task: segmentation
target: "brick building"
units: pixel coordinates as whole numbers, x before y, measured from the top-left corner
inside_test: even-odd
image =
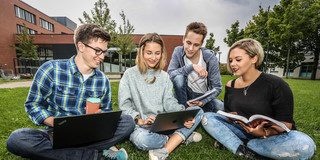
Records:
[[[27,27],[29,34],[39,35],[48,37],[57,35],[64,37],[63,39],[71,39],[68,37],[72,37],[73,30],[69,28],[54,20],[48,16],[36,9],[20,0],[7,0],[2,2],[0,6],[0,20],[1,18],[0,33],[1,37],[0,42],[1,53],[0,54],[0,63],[6,63],[9,69],[14,69],[13,58],[16,58],[16,50],[13,48],[11,46],[16,44],[15,35],[21,33],[24,25]],[[40,55],[47,54],[52,57],[51,51],[47,49],[47,46],[39,46]],[[41,44],[38,39],[36,39],[37,43]],[[57,41],[51,41],[55,43],[60,43]]]
[[[0,6],[0,18],[2,23],[0,26],[0,33],[1,37],[0,42],[1,51],[0,54],[0,64],[7,64],[8,69],[15,69],[14,65],[18,66],[14,61],[17,57],[16,50],[10,46],[17,45],[15,38],[15,34],[20,34],[24,25],[27,27],[28,32],[34,39],[34,44],[38,46],[39,60],[61,59],[68,58],[77,53],[73,41],[73,32],[77,25],[66,17],[51,17],[42,12],[35,8],[34,8],[21,0],[5,0]],[[182,45],[183,36],[171,35],[161,35],[165,42],[166,48],[168,54],[168,63],[173,51],[176,46]],[[140,38],[144,35],[131,35],[136,37],[134,41],[135,44],[139,44]]]

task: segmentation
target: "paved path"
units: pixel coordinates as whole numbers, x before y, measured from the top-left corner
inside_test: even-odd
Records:
[[[25,87],[30,87],[32,83],[32,81],[26,81],[22,82],[10,82],[2,84],[0,84],[0,88],[10,88]],[[120,81],[120,77],[116,75],[117,76],[111,75],[107,75],[111,83],[112,82]]]
[[[9,83],[0,84],[0,88],[10,88],[25,87],[30,87],[32,83],[32,81],[26,81],[22,82],[7,82]]]

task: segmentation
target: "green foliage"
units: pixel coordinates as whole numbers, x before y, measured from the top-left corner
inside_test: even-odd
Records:
[[[23,29],[21,34],[19,35],[15,35],[15,37],[18,43],[20,43],[16,46],[14,46],[16,45],[10,46],[14,48],[18,51],[17,53],[18,57],[23,58],[38,59],[37,46],[33,44],[34,40],[33,37],[29,36],[26,26],[24,24],[24,29]]]
[[[269,20],[270,8],[270,7],[265,11],[260,5],[259,7],[259,11],[258,15],[254,15],[245,28],[244,33],[244,37],[251,38],[252,38],[260,42],[265,51],[265,55],[269,54],[267,58],[267,56],[266,55],[262,65],[263,66],[265,66],[265,61],[268,57],[268,62],[270,59],[275,59],[272,57],[276,52],[272,49],[274,43],[273,39],[270,36],[269,30],[267,27],[267,21]],[[272,52],[271,58],[269,56],[270,56],[270,52]],[[270,63],[268,63],[268,68],[270,65]]]
[[[320,0],[296,0],[290,1],[286,0],[282,0],[279,5],[274,6],[273,10],[270,10],[270,6],[266,11],[259,5],[259,15],[254,15],[247,25],[244,32],[245,36],[243,37],[250,37],[259,41],[266,52],[269,46],[270,53],[268,59],[271,63],[270,67],[277,67],[284,68],[287,70],[296,68],[300,66],[302,61],[304,61],[306,53],[310,54],[311,52],[314,56],[314,62],[313,73],[314,79],[318,64],[320,48],[320,29],[319,25],[320,21]]]
[[[133,42],[135,38],[136,37],[130,35],[135,31],[134,27],[129,21],[123,11],[122,12],[121,10],[120,15],[123,21],[123,25],[120,25],[118,28],[117,34],[114,35],[114,38],[113,45],[119,48],[119,49],[117,52],[118,54],[123,55],[125,56],[125,69],[127,65],[126,61],[126,55],[131,54],[129,53],[135,52],[137,47],[136,46]]]
[[[132,26],[127,18],[126,20],[126,16],[123,11],[121,12],[120,13],[120,17],[121,15],[123,21],[123,25],[121,25],[118,27],[118,31],[114,38],[113,45],[114,45],[120,49],[117,52],[118,54],[123,55],[128,55],[128,54],[133,52],[136,50],[136,46],[133,42],[135,38],[136,37],[131,36],[131,35],[134,31],[135,30],[133,24]]]
[[[232,75],[227,69],[226,65],[220,65],[219,70],[220,68],[220,75]]]
[[[305,4],[311,2],[307,0],[296,0],[290,1],[286,0],[282,0],[279,5],[274,6],[273,10],[274,11],[270,13],[270,17],[267,23],[271,35],[274,39],[275,43],[279,45],[278,48],[281,48],[280,52],[281,53],[277,55],[281,61],[286,61],[286,77],[288,77],[288,73],[289,69],[294,69],[299,66],[304,59],[304,52],[301,51],[306,49],[297,47],[298,42],[302,40],[307,32],[306,28],[311,24],[304,19],[306,18],[305,11],[306,7],[309,7]],[[280,65],[285,62],[279,62]],[[285,50],[288,53],[284,53]]]
[[[304,10],[304,14],[303,21],[307,24],[304,29],[306,30],[305,33],[304,38],[301,42],[300,40],[299,43],[300,48],[304,48],[306,50],[310,53],[314,55],[314,56],[311,79],[315,80],[316,75],[318,66],[320,50],[320,0],[308,0],[309,3],[304,3],[302,4],[307,6],[303,6]]]
[[[108,7],[108,4],[104,1],[106,0],[99,0],[93,5],[95,6],[93,10],[91,10],[92,17],[90,17],[90,15],[84,11],[83,14],[84,19],[83,21],[80,17],[79,20],[82,24],[92,23],[97,25],[105,30],[110,33],[116,32],[115,31],[116,26],[116,22],[115,21],[111,19],[110,11]]]
[[[318,149],[320,146],[320,117],[317,115],[320,113],[320,109],[319,105],[320,101],[319,97],[320,93],[320,81],[285,79],[290,86],[293,92],[295,105],[294,113],[294,117],[298,130],[307,134],[314,140]],[[24,159],[9,153],[6,149],[6,141],[11,132],[20,128],[39,128],[32,124],[25,111],[24,107],[24,103],[29,91],[29,87],[21,87],[23,88],[5,89],[0,89],[0,146],[0,159]],[[197,143],[191,143],[187,145],[182,144],[173,151],[168,158],[168,160],[173,159],[177,160],[184,159],[214,159],[218,160],[233,159],[244,159],[234,155],[229,150],[220,150],[213,148],[214,140],[203,128],[200,124],[196,131],[202,134],[203,138],[201,142]],[[116,146],[120,149],[122,147],[126,149],[129,155],[130,159],[136,159],[140,160],[148,159],[148,152],[139,150],[128,140]],[[113,105],[114,110],[118,110],[118,92],[119,82],[111,82]],[[223,74],[222,79],[222,84],[226,84],[230,80],[231,80],[237,77]],[[320,154],[319,150],[316,150],[315,154],[312,158],[312,160],[320,159]],[[224,87],[218,98],[223,100],[225,90]]]
[[[104,1],[106,0],[99,0],[94,4],[95,6],[93,10],[92,11],[91,9],[92,19],[89,14],[85,12],[83,12],[83,16],[85,20],[82,20],[80,17],[79,20],[82,24],[87,23],[93,23],[104,29],[111,34],[112,38],[110,46],[114,46],[119,48],[120,49],[116,52],[119,54],[124,56],[125,62],[126,60],[126,55],[135,51],[136,47],[136,46],[133,42],[135,38],[135,37],[131,36],[131,35],[134,31],[134,27],[129,21],[123,11],[120,12],[120,15],[123,21],[123,25],[119,26],[117,31],[116,32],[116,27],[117,25],[115,21],[111,19],[110,11],[108,8],[108,4]],[[126,68],[126,62],[125,64],[124,62],[125,66]],[[121,64],[120,67],[122,66]]]
[[[228,37],[224,38],[224,42],[230,47],[232,46],[232,44],[239,40],[243,38],[244,34],[244,30],[243,29],[239,30],[239,22],[238,20],[233,24],[231,25],[231,29],[226,29],[227,35],[227,36]]]
[[[244,37],[251,38],[252,38],[260,42],[264,49],[265,47],[265,50],[268,46],[268,42],[270,42],[270,48],[273,47],[273,42],[274,44],[273,38],[270,37],[270,32],[268,28],[267,23],[269,19],[269,15],[271,11],[269,11],[270,7],[265,11],[260,5],[259,7],[259,11],[258,15],[253,15],[251,20],[249,22],[245,28],[244,33]],[[273,49],[269,49],[272,50],[273,52]]]
[[[213,50],[215,55],[217,55],[217,53],[220,54],[219,52],[220,50],[220,46],[215,47],[215,43],[214,45],[215,41],[214,37],[213,39],[214,35],[213,33],[210,33],[210,37],[207,41],[206,39],[206,43],[205,47],[208,49]]]

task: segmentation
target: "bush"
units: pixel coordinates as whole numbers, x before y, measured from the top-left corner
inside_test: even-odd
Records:
[[[230,72],[229,73],[225,64],[220,64],[220,74],[223,75],[232,75]]]

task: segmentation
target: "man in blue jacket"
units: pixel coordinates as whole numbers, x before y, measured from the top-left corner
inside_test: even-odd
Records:
[[[215,112],[218,110],[224,110],[223,102],[216,98],[222,90],[222,86],[218,60],[213,51],[202,47],[204,40],[206,36],[207,32],[206,26],[202,23],[197,22],[193,22],[188,25],[186,29],[185,35],[183,39],[183,46],[176,47],[174,51],[168,68],[168,72],[172,81],[174,86],[175,96],[177,98],[179,103],[185,105],[186,107],[197,106],[201,106],[205,112]],[[193,102],[189,102],[189,100],[196,98],[202,95],[211,90],[215,90],[207,96],[202,99]]]

